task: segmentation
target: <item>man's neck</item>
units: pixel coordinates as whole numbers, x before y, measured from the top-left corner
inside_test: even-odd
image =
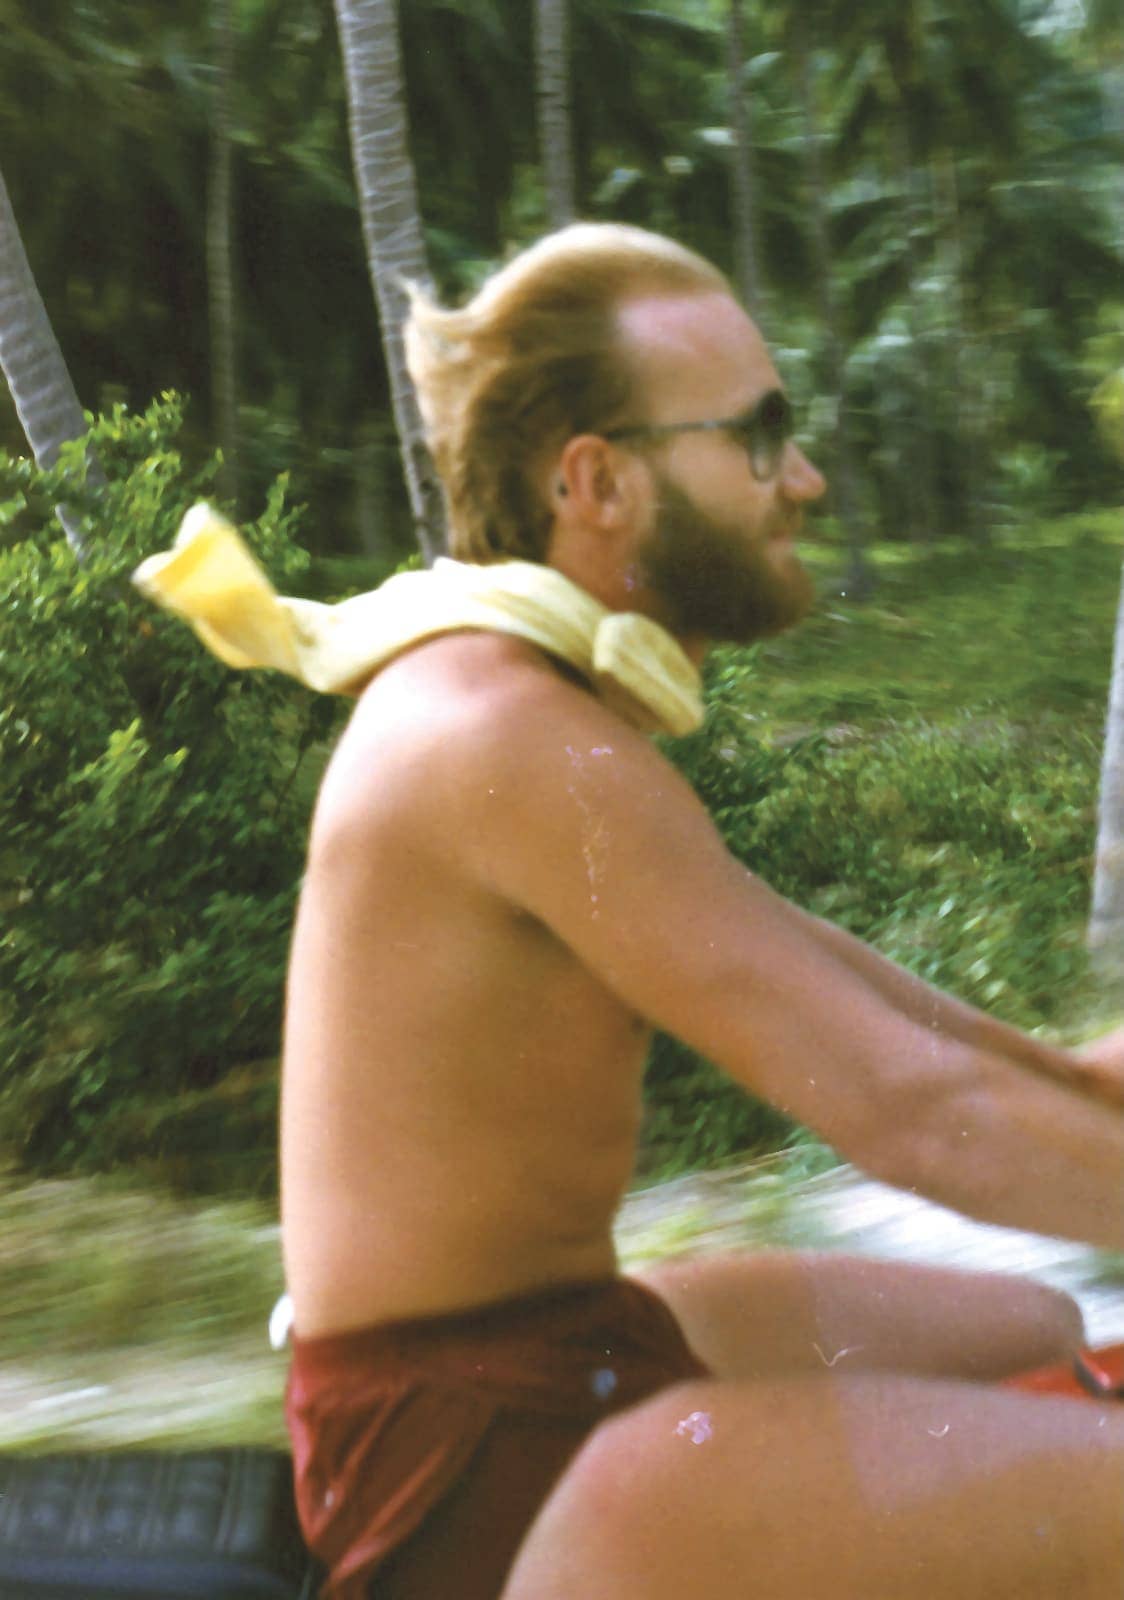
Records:
[[[555,548],[553,543],[544,564],[561,574],[610,611],[641,615],[658,624],[673,638],[696,669],[700,669],[714,642],[702,636],[678,634],[670,624],[666,607],[652,588],[644,580],[633,563],[625,567],[587,559],[570,549]]]

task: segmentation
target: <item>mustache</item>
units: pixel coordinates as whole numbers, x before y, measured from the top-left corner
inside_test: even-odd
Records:
[[[763,544],[781,540],[797,540],[803,531],[804,519],[802,512],[785,507],[778,509],[765,517],[754,538],[753,543]],[[653,512],[656,518],[671,516],[679,520],[687,508],[694,517],[696,509],[673,489],[665,486],[663,492],[653,501]],[[732,541],[738,540],[741,531],[736,523],[732,522],[726,525],[720,523],[715,525]]]
[[[798,538],[803,529],[803,518],[801,514],[784,513],[768,520],[765,526],[765,536],[767,540],[790,539],[794,541]]]

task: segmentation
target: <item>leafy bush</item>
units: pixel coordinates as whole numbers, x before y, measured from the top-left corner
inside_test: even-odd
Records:
[[[791,753],[782,782],[755,811],[754,854],[778,889],[859,934],[934,983],[1028,1028],[1056,1019],[1085,974],[1080,925],[1086,905],[1097,768],[1097,747],[1088,734],[1054,717],[1027,729],[967,716],[940,726],[921,720],[838,747],[825,739],[810,739]]]
[[[82,447],[73,447],[53,475],[0,455],[0,1147],[40,1172],[141,1165],[186,1187],[265,1190],[273,1179],[277,1048],[287,943],[312,796],[342,706],[274,674],[233,674],[203,651],[187,628],[139,601],[126,578],[141,557],[168,546],[188,505],[213,491],[216,462],[192,470],[176,448],[181,406],[168,397],[139,418],[117,411],[96,425],[91,439],[110,481],[97,500],[81,491]],[[761,652],[717,651],[706,665],[707,726],[667,748],[708,806],[734,854],[784,894],[856,932],[928,979],[1029,1028],[1072,1018],[1084,970],[1081,930],[1092,846],[1100,709],[1089,698],[1107,670],[1092,650],[1075,652],[1069,617],[1105,612],[1090,633],[1109,637],[1117,554],[1089,523],[1068,544],[1022,550],[1020,574],[1003,551],[990,558],[1008,586],[1000,606],[981,578],[981,556],[891,586],[894,609],[827,614]],[[647,1170],[710,1164],[746,1148],[775,1148],[793,1135],[791,1125],[671,1039],[657,1038],[648,1068]],[[282,588],[313,588],[282,479],[246,536]],[[88,560],[78,566],[50,510],[65,487],[67,499],[89,517]],[[898,640],[915,678],[906,692],[888,659]]]
[[[1073,1018],[1087,976],[1083,940],[1097,791],[1098,742],[1088,724],[1044,713],[1025,726],[978,712],[939,722],[928,717],[811,733],[782,748],[764,741],[752,716],[756,655],[729,651],[714,656],[707,677],[708,721],[703,731],[667,748],[715,818],[732,852],[782,894],[854,932],[924,978],[1028,1029]],[[713,1163],[746,1148],[774,1148],[794,1131],[778,1113],[752,1099],[677,1042],[660,1037],[649,1062],[646,1165],[659,1171]]]
[[[214,1124],[151,1114],[220,1085],[235,1065],[275,1058],[286,949],[314,768],[337,707],[275,674],[234,674],[210,657],[181,623],[146,606],[132,591],[127,576],[143,556],[170,545],[185,509],[212,492],[217,462],[192,471],[175,448],[183,408],[166,396],[141,417],[119,410],[95,424],[90,441],[110,480],[96,500],[74,487],[82,472],[82,446],[72,446],[52,475],[0,456],[0,896],[5,914],[0,940],[0,1140],[23,1162],[45,1171],[172,1157],[178,1140],[199,1138],[201,1149],[180,1151],[187,1169],[194,1153],[270,1169],[274,1086],[255,1080],[253,1116],[234,1122],[228,1146],[216,1148]],[[298,584],[308,559],[295,541],[296,519],[280,479],[247,539],[282,587]],[[87,559],[78,566],[51,513],[65,481],[67,499],[88,516]]]
[[[640,1166],[649,1175],[714,1164],[741,1149],[778,1147],[794,1129],[784,1114],[746,1094],[741,1088],[675,1038],[659,1033],[653,1042],[645,1074],[645,1119]],[[704,677],[707,717],[703,728],[684,739],[662,741],[665,752],[691,782],[734,853],[744,861],[751,849],[755,809],[769,792],[781,762],[759,737],[749,708],[756,667],[754,651],[715,650],[706,663]]]

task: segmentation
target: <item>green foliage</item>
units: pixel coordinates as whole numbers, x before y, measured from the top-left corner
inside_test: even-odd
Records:
[[[1105,437],[1117,454],[1124,456],[1124,366],[1107,377],[1094,393],[1093,400],[1098,422]]]
[[[183,512],[211,489],[217,463],[190,473],[176,448],[182,406],[167,396],[139,418],[118,410],[95,425],[90,440],[111,481],[96,503],[87,498],[89,560],[78,568],[49,509],[65,474],[69,501],[80,506],[81,447],[74,446],[53,475],[0,456],[0,500],[9,541],[0,554],[0,889],[5,915],[0,941],[0,1140],[38,1169],[104,1166],[117,1160],[168,1159],[195,1126],[189,1118],[140,1116],[140,1107],[174,1106],[223,1082],[233,1066],[276,1056],[285,955],[311,785],[305,767],[316,762],[335,708],[275,674],[233,674],[204,652],[186,627],[142,603],[127,581],[139,558],[170,545]],[[296,519],[279,480],[247,538],[281,587],[298,585],[308,559],[294,541]],[[258,1108],[226,1150],[214,1148],[213,1127],[196,1129],[204,1155],[237,1161],[255,1154],[264,1173],[271,1086],[248,1095]]]
[[[990,525],[1005,492],[1016,515],[1032,492],[1068,506],[1114,494],[1115,463],[1086,416],[1081,354],[1101,315],[1120,312],[1119,139],[1112,131],[1109,41],[1072,27],[1039,29],[1024,6],[960,4],[747,8],[744,88],[753,128],[754,213],[766,291],[763,318],[787,383],[804,364],[820,415],[834,419],[838,395],[827,373],[808,151],[822,142],[837,340],[847,360],[843,399],[865,521],[890,539],[916,535],[923,488],[932,502],[932,533]],[[0,115],[5,177],[39,286],[82,397],[103,406],[123,396],[136,406],[166,385],[200,397],[190,425],[205,438],[210,424],[204,219],[216,89],[213,9],[172,0],[0,2]],[[232,100],[242,479],[253,501],[283,462],[319,515],[309,536],[320,553],[346,554],[377,526],[388,556],[403,554],[411,536],[394,451],[369,451],[391,420],[355,203],[339,45],[331,7],[309,0],[239,0]],[[726,6],[705,0],[571,0],[572,101],[581,213],[665,228],[730,267],[730,94],[722,64]],[[411,140],[431,267],[443,291],[456,296],[545,224],[534,117],[533,8],[521,0],[414,0],[399,8]],[[818,71],[822,139],[812,137],[801,113],[801,38]],[[831,466],[834,423],[813,439]],[[0,440],[18,437],[14,416],[0,412]],[[1042,471],[1061,450],[1065,471]]]
[[[119,410],[96,424],[91,438],[110,480],[98,500],[81,491],[81,447],[72,447],[53,475],[0,456],[0,753],[0,1144],[39,1171],[130,1165],[195,1188],[268,1189],[273,1168],[277,1044],[287,943],[311,800],[340,708],[276,675],[231,673],[204,652],[186,627],[139,602],[126,579],[140,557],[169,545],[186,507],[211,491],[216,465],[188,469],[176,444],[181,408],[170,396],[138,418]],[[1082,992],[1084,919],[1103,698],[1119,559],[1113,519],[1086,517],[1026,534],[1005,549],[885,556],[878,608],[822,611],[802,629],[751,652],[717,651],[706,665],[707,726],[668,749],[703,798],[734,854],[783,893],[855,931],[930,980],[1028,1027],[1074,1023]],[[774,1148],[794,1135],[791,1125],[669,1039],[657,1040],[648,1070],[647,1170],[714,1163],[742,1149]],[[311,573],[280,481],[247,536],[280,587],[307,589]],[[50,509],[64,482],[70,502],[87,517],[89,561],[76,565]]]
[[[1086,518],[1053,530],[1053,542],[996,552],[989,563],[974,554],[943,564],[936,584],[931,559],[887,579],[895,608],[823,615],[790,637],[753,652],[721,651],[707,667],[707,725],[668,751],[711,811],[733,854],[785,896],[857,934],[928,981],[1025,1028],[1073,1029],[1094,1002],[1083,944],[1093,843],[1102,715],[1119,556],[1105,519]],[[659,1172],[714,1163],[744,1149],[774,1148],[792,1136],[791,1127],[673,1040],[660,1038],[649,1062],[645,1166]],[[1076,614],[1091,623],[1078,650],[1069,619]]]
[[[1060,1001],[1070,1002],[1084,967],[1080,923],[1085,906],[1098,754],[1094,740],[1059,717],[1022,730],[966,717],[938,727],[922,720],[840,745],[818,736],[803,741],[790,752],[779,784],[754,812],[753,859],[778,890],[857,933],[937,985],[1027,1027],[1057,1019]]]
[[[0,1353],[7,1363],[49,1350],[53,1357],[75,1357],[94,1348],[189,1340],[214,1346],[251,1333],[259,1341],[271,1305],[283,1288],[274,1227],[267,1209],[255,1201],[208,1203],[178,1201],[156,1191],[121,1187],[108,1178],[51,1180],[19,1184],[0,1171],[0,1226],[6,1245],[0,1267],[0,1291],[6,1308]]]
[[[32,1180],[0,1166],[0,1291],[5,1309],[0,1338],[7,1401],[0,1427],[0,1446],[7,1450],[138,1446],[158,1442],[167,1448],[199,1448],[221,1443],[284,1445],[281,1403],[287,1361],[266,1344],[265,1321],[284,1284],[273,1207],[260,1200],[207,1200],[171,1196],[159,1185],[106,1176]]]

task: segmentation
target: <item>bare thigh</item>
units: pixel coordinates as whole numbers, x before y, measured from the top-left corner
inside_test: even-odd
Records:
[[[986,1381],[1072,1358],[1082,1343],[1082,1317],[1071,1297],[1028,1278],[990,1273],[963,1272],[828,1253],[767,1251],[758,1253],[736,1252],[669,1260],[635,1274],[669,1303],[697,1355],[720,1377],[745,1378],[832,1372],[883,1373]]]
[[[756,1383],[703,1382],[680,1385],[603,1425],[585,1445],[528,1533],[502,1600],[791,1600],[1119,1600],[1124,1588],[1124,1417],[1088,1402],[1050,1399],[976,1385],[870,1376]]]

